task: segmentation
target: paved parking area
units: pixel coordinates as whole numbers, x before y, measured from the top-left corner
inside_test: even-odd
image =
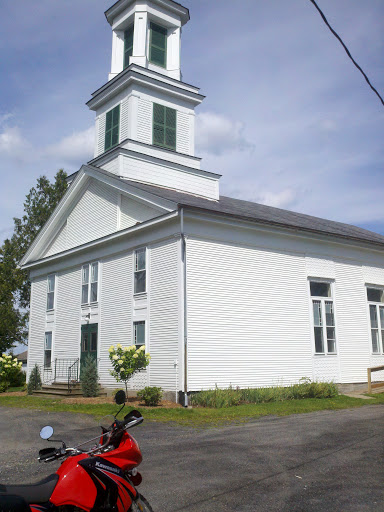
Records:
[[[267,417],[244,424],[204,430],[188,429],[164,424],[148,423],[138,427],[133,432],[141,447],[144,459],[141,468],[144,480],[140,490],[148,499],[156,512],[174,512],[179,511],[200,512],[249,511],[318,512],[322,511],[359,512],[384,510],[384,406],[367,406],[358,409],[320,412],[281,418]],[[35,481],[55,470],[55,464],[39,464],[35,458],[39,448],[47,445],[38,438],[40,427],[47,423],[55,426],[56,438],[62,438],[70,444],[96,435],[95,420],[89,416],[0,408],[0,483]]]

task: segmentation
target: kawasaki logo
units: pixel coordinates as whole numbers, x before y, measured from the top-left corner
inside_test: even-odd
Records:
[[[118,473],[120,472],[120,470],[119,468],[115,468],[110,466],[108,466],[97,461],[96,461],[95,465],[97,468],[104,469],[111,472]]]

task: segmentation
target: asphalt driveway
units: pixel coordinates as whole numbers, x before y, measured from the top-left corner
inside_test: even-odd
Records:
[[[188,429],[175,426],[151,423],[144,424],[132,431],[140,444],[144,459],[141,468],[143,479],[141,491],[148,499],[156,512],[188,511],[192,512],[257,511],[314,511],[366,512],[384,510],[384,406],[366,406],[358,409],[337,411],[325,411],[281,418],[267,417],[241,425],[205,430]],[[57,463],[39,464],[35,458],[39,448],[46,445],[38,436],[40,427],[46,424],[54,425],[56,438],[63,438],[69,445],[97,434],[96,421],[90,416],[0,408],[0,483],[33,482],[56,470]]]

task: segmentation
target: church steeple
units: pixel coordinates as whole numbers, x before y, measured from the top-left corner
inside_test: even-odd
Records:
[[[189,10],[172,0],[120,0],[104,13],[112,28],[112,64],[108,82],[93,93],[87,105],[96,112],[96,133],[95,156],[91,163],[127,179],[196,194],[214,199],[218,199],[218,175],[200,170],[200,158],[195,157],[195,109],[204,99],[198,88],[181,81],[180,64],[181,29],[189,20]]]
[[[181,27],[189,21],[189,13],[188,9],[171,0],[158,0],[146,1],[121,0],[106,11],[105,15],[112,28],[113,33],[111,71],[109,79],[113,78],[131,64],[135,64],[164,74],[177,80],[181,80],[180,60]]]

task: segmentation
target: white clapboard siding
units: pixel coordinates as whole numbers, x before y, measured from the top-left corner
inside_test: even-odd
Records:
[[[108,350],[110,346],[120,343],[124,346],[128,346],[132,345],[132,313],[133,259],[132,252],[123,256],[115,257],[103,261],[102,267],[101,296],[100,300],[101,318],[99,333],[99,369],[100,379],[102,386],[114,389],[121,386],[110,374],[111,367]],[[129,381],[129,389],[141,389],[147,385],[146,372],[142,372]]]
[[[68,248],[67,237],[67,222],[65,222],[56,235],[53,239],[47,250],[44,254],[44,258],[54,254],[64,251]]]
[[[306,264],[307,275],[310,277],[324,278],[329,279],[333,279],[336,277],[335,270],[335,265],[333,260],[325,258],[321,258],[306,256],[305,260]]]
[[[123,171],[122,175],[127,178],[136,181],[143,182],[190,193],[210,198],[217,199],[217,181],[212,179],[206,178],[202,176],[187,172],[180,172],[180,170],[173,168],[171,162],[169,166],[159,166],[158,164],[132,157],[133,158],[124,158],[123,163]]]
[[[363,382],[367,380],[367,367],[369,366],[370,352],[366,293],[361,266],[342,262],[336,262],[335,308],[336,318],[336,332],[338,349],[340,361],[341,377],[341,382]]]
[[[384,286],[384,269],[381,267],[365,266],[365,265],[362,267],[364,282],[368,284],[372,284],[377,285]]]
[[[188,362],[189,390],[197,390],[216,386],[246,386],[286,385],[312,375],[312,353],[310,335],[307,283],[304,260],[301,256],[278,253],[227,244],[188,239],[187,250],[188,316]]]
[[[97,154],[94,156],[98,156],[104,153],[105,145],[105,139],[106,117],[106,113],[99,115],[97,126],[98,126],[97,135]]]
[[[45,325],[46,314],[47,294],[47,277],[43,277],[32,280],[31,285],[30,321],[29,330],[28,357],[28,364],[27,374],[28,379],[31,371],[37,363],[40,367],[44,362],[44,347]]]
[[[76,358],[80,356],[80,323],[81,301],[81,267],[77,269],[73,269],[59,273],[57,280],[56,317],[56,330],[54,352],[55,358]]]
[[[68,247],[71,248],[99,238],[116,231],[117,229],[117,208],[118,196],[117,191],[100,182],[92,179],[87,188],[68,217],[67,224],[67,235]]]
[[[177,112],[177,124],[176,151],[182,153],[191,154],[191,144],[190,137],[191,139],[190,130],[190,117],[188,114],[178,111]]]
[[[120,118],[121,122],[120,131],[120,142],[128,138],[128,131],[129,119],[128,112],[129,104],[129,100],[127,97],[121,104],[121,113]]]
[[[141,98],[139,98],[138,103],[137,129],[137,140],[146,144],[152,144],[152,102]]]
[[[118,175],[119,175],[119,159],[117,158],[112,158],[114,159],[102,165],[101,167],[105,170],[113,174]]]
[[[175,391],[181,388],[177,380],[177,368],[174,361],[178,359],[179,306],[178,295],[178,259],[177,240],[162,243],[151,247],[150,266],[150,330],[149,334],[150,338],[149,347],[151,356],[150,371],[150,386],[160,386],[163,390]]]
[[[152,208],[140,202],[131,199],[123,195],[122,195],[121,199],[120,214],[120,229],[124,229],[158,216],[162,213],[157,210]]]

